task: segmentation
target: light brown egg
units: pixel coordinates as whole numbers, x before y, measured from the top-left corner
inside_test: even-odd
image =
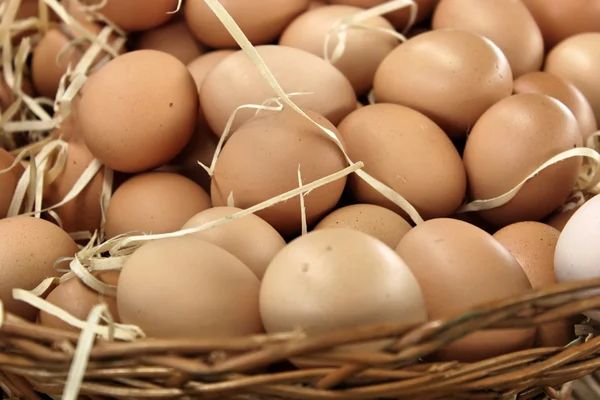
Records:
[[[352,113],[342,121],[338,128],[347,153],[353,161],[362,161],[365,165],[363,170],[393,189],[415,207],[422,217],[426,219],[452,215],[458,208],[463,200],[466,190],[466,175],[460,156],[449,138],[434,122],[419,112],[403,106],[394,104],[377,104],[366,106]],[[360,202],[380,205],[400,213],[399,208],[354,173],[348,180],[348,187],[354,198]]]
[[[597,73],[596,67],[600,62],[600,33],[582,33],[568,38],[557,45],[548,53],[544,70],[559,76],[574,84],[586,97],[594,111],[596,121],[600,121],[600,77]]]
[[[395,249],[404,235],[411,229],[411,225],[403,218],[394,212],[380,206],[368,204],[355,204],[339,208],[330,213],[317,224],[313,230],[319,230],[333,228],[344,228],[353,229],[370,235],[380,240],[392,248]]]
[[[588,137],[598,129],[597,122],[592,109],[586,97],[572,84],[566,80],[548,72],[537,71],[522,76],[515,80],[514,85],[514,93],[538,93],[548,95],[560,101],[569,108],[577,120],[584,145]]]
[[[346,31],[345,49],[341,58],[332,64],[347,77],[358,95],[364,94],[371,89],[375,73],[382,60],[400,43],[397,38],[389,34],[376,30],[360,28],[351,28]],[[340,5],[336,6],[332,5],[307,12],[301,15],[290,24],[283,33],[278,44],[305,50],[320,57],[324,58],[324,45],[326,38],[330,35],[328,53],[330,57],[339,42],[336,32],[330,33],[332,29],[341,19],[362,12],[361,8]],[[362,25],[380,29],[387,29],[394,31],[393,26],[384,17],[378,16],[361,23]]]
[[[342,73],[326,61],[308,52],[285,46],[266,45],[256,47],[256,49],[286,93],[313,93],[293,96],[293,101],[300,107],[315,111],[336,125],[348,114],[355,109],[356,97],[352,86]],[[230,116],[238,106],[249,104],[261,104],[277,96],[244,52],[238,51],[223,60],[213,68],[204,81],[200,93],[201,106],[209,124],[214,132],[220,136]],[[255,110],[241,110],[236,116],[233,126],[234,130],[255,114]]]
[[[313,124],[286,106],[281,112],[266,112],[250,120],[240,127],[227,142],[217,162],[211,184],[211,196],[213,206],[225,206],[232,191],[235,206],[244,209],[299,187],[298,168],[300,167],[303,182],[307,184],[341,170],[347,165],[342,153],[333,141],[322,131]],[[287,238],[301,233],[301,213],[299,197],[285,201],[256,213]],[[307,223],[311,226],[337,205],[342,194],[346,181],[344,177],[313,190],[305,198],[305,204]],[[336,133],[336,128],[323,117],[311,111],[305,110],[312,119]]]
[[[441,0],[434,12],[432,23],[433,29],[445,29],[449,28],[469,31],[486,37],[496,44],[508,59],[514,78],[529,72],[537,71],[541,68],[544,56],[544,45],[542,35],[539,28],[530,13],[521,0]]]
[[[9,171],[0,174],[0,219],[5,218],[6,217],[15,191],[18,183],[24,171],[23,165],[17,165]],[[15,162],[15,157],[7,151],[0,147],[0,171],[9,168]]]
[[[201,55],[195,59],[188,63],[187,67],[191,74],[196,84],[198,91],[200,91],[201,86],[209,72],[221,61],[236,51],[232,50],[215,50]]]
[[[106,296],[101,294],[90,288],[78,278],[74,277],[60,284],[49,293],[46,299],[49,303],[59,307],[73,316],[81,320],[86,320],[93,307],[99,304],[106,304],[111,316],[115,322],[119,322],[119,318],[116,301],[116,297]],[[39,314],[39,323],[44,326],[68,331],[79,332],[79,329],[70,325],[58,318],[41,310]],[[105,284],[116,286],[118,281],[119,275],[119,271],[94,272],[95,277]]]
[[[465,136],[467,131],[488,108],[500,100],[510,95],[513,87],[511,70],[508,61],[500,49],[489,40],[469,32],[457,30],[436,30],[415,36],[399,46],[383,60],[376,73],[374,83],[374,96],[377,102],[383,102],[400,104],[424,113],[443,129],[452,138],[460,138]]]
[[[14,300],[12,294],[14,288],[32,290],[46,278],[61,276],[53,267],[55,262],[64,257],[73,257],[78,250],[77,245],[67,233],[53,223],[37,218],[25,216],[17,216],[0,220],[0,299],[3,303],[4,310],[30,321],[34,321],[38,313],[37,309],[24,302]],[[67,266],[60,263],[59,268],[64,268]]]
[[[517,260],[525,272],[534,289],[540,289],[557,283],[554,272],[554,253],[560,232],[554,228],[543,223],[530,221],[512,224],[505,227],[494,234],[494,238],[500,242]],[[574,338],[574,331],[569,319],[564,319],[559,321],[541,325],[537,329],[535,345],[539,347],[564,347]]]
[[[152,6],[148,7],[148,0],[108,0],[102,8],[98,10],[111,21],[121,28],[128,31],[142,31],[152,29],[165,23],[172,18],[175,14],[169,12],[177,10],[178,0],[152,0]],[[79,0],[81,4],[90,5],[98,5],[98,0]]]
[[[192,35],[184,19],[176,19],[166,24],[143,32],[136,39],[134,47],[135,50],[146,49],[157,50],[165,52],[179,59],[182,63],[187,64],[208,50]]]
[[[276,0],[256,0],[251,2],[235,0],[220,0],[221,4],[234,20],[251,43],[256,46],[274,42],[288,24],[298,15],[308,8],[310,0],[287,0],[283,2]],[[184,5],[186,21],[192,31],[200,41],[214,48],[238,48],[237,43],[213,12],[204,0],[187,0]]]
[[[549,49],[561,41],[569,37],[580,33],[589,32],[600,32],[600,1],[596,0],[579,0],[575,2],[571,0],[523,0],[523,2],[528,8],[535,19],[542,32],[546,46]]]
[[[540,94],[517,94],[503,100],[491,107],[477,122],[468,137],[463,157],[469,184],[469,192],[471,199],[492,199],[509,191],[550,158],[562,152],[582,145],[582,140],[576,119],[566,106],[554,98]],[[484,219],[499,227],[522,221],[538,221],[546,217],[564,203],[573,189],[577,180],[582,160],[577,157],[562,161],[544,170],[526,183],[514,198],[503,206],[479,213]]]
[[[154,50],[138,50],[120,56],[112,60],[88,79],[76,98],[74,110],[79,113],[79,124],[82,137],[93,155],[108,167],[121,172],[139,172],[160,166],[175,157],[184,147],[190,139],[196,127],[199,106],[196,88],[194,81],[184,64],[169,54]]]
[[[138,325],[150,338],[207,338],[220,339],[261,333],[263,329],[260,319],[258,303],[260,282],[250,269],[234,256],[214,244],[192,237],[181,237],[152,241],[139,248],[124,264],[117,287],[117,302],[119,315],[123,323]]]
[[[422,289],[427,307],[427,311],[431,320],[458,316],[476,307],[523,294],[531,289],[531,285],[524,271],[510,252],[488,233],[463,221],[442,218],[426,221],[410,230],[401,241],[397,249],[398,253],[411,269]],[[535,329],[513,329],[509,330],[494,330],[473,333],[444,347],[436,354],[436,358],[447,361],[473,362],[515,351],[527,349],[533,345]]]
[[[278,252],[287,244],[277,231],[265,221],[254,214],[250,214],[241,218],[237,218],[217,227],[195,233],[191,235],[214,244],[222,248],[238,258],[261,280],[267,267]],[[183,225],[182,229],[193,228],[231,215],[243,210],[233,207],[213,207],[195,215]]]
[[[210,207],[210,199],[207,193],[199,186],[189,179],[175,173],[163,172],[149,172],[132,176],[120,186],[113,195],[107,209],[106,222],[106,237],[110,238],[127,232],[138,231],[155,234],[172,232],[178,230],[185,222],[198,213]]]

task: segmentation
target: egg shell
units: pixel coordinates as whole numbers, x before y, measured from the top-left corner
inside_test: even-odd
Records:
[[[531,285],[524,271],[510,252],[488,233],[466,222],[453,219],[440,218],[427,221],[416,226],[405,235],[397,248],[397,252],[410,268],[422,288],[430,320],[459,316],[475,307],[523,294],[532,289]],[[434,356],[438,359],[450,361],[473,362],[519,350],[530,348],[533,344],[535,329],[490,330],[473,333],[444,347]]]
[[[537,71],[541,68],[544,56],[544,45],[542,35],[533,17],[521,0],[441,0],[435,10],[432,22],[433,29],[459,29],[469,31],[486,37],[496,44],[502,51],[509,61],[513,77],[517,77],[529,72]]]
[[[310,232],[294,240],[278,253],[268,267],[263,279],[260,291],[260,310],[263,323],[268,333],[290,332],[298,328],[310,334],[354,328],[365,325],[388,323],[421,323],[427,319],[422,292],[414,276],[401,258],[385,244],[372,236],[352,229],[324,229]],[[383,345],[380,340],[366,346],[372,350]]]
[[[333,228],[344,228],[353,229],[370,235],[380,240],[392,248],[395,249],[404,235],[411,229],[411,225],[402,217],[386,208],[375,205],[367,204],[355,204],[339,208],[330,213],[317,224],[313,230],[319,230]]]
[[[104,178],[104,167],[102,167],[83,190],[72,200],[60,207],[53,209],[61,219],[63,229],[68,232],[87,231],[93,232],[100,229],[102,214],[100,205]],[[44,188],[43,208],[53,206],[63,200],[89,165],[95,159],[83,143],[73,142],[68,144],[65,168],[55,181]]]
[[[172,13],[178,8],[178,0],[152,0],[152,6],[148,7],[148,0],[108,0],[104,4],[98,11],[108,19],[119,27],[127,31],[142,31],[151,29],[159,26],[170,20],[176,14]],[[95,5],[99,4],[97,0],[80,0],[81,3],[87,5]]]
[[[452,138],[460,138],[465,136],[467,131],[488,108],[500,100],[510,95],[513,87],[511,70],[506,57],[498,47],[489,40],[473,33],[459,30],[440,30],[423,33],[414,37],[397,47],[383,60],[376,73],[374,81],[374,96],[377,103],[393,103],[403,105],[421,112],[430,118],[437,124]]]
[[[558,282],[570,282],[589,279],[600,278],[600,271],[598,267],[598,259],[600,259],[600,248],[598,244],[600,237],[600,196],[594,196],[575,211],[564,227],[559,237],[554,256],[555,277]],[[600,310],[591,310],[583,314],[595,320],[600,322]],[[582,297],[598,296],[598,290],[580,292]]]
[[[577,120],[584,144],[590,135],[598,130],[597,122],[590,104],[581,91],[568,81],[553,74],[541,71],[537,71],[522,76],[515,80],[513,89],[514,93],[538,93],[548,95],[560,101],[569,108]]]
[[[145,49],[151,49],[165,52],[179,59],[182,63],[187,64],[208,50],[199,42],[195,38],[187,26],[185,20],[181,19],[176,19],[166,24],[147,31],[143,32],[136,38],[134,47],[136,50]]]
[[[240,127],[227,142],[216,164],[211,184],[211,197],[213,206],[225,206],[232,191],[235,206],[244,209],[252,206],[299,187],[298,170],[300,168],[303,183],[307,184],[343,169],[348,165],[341,151],[330,137],[312,123],[286,106],[281,112],[266,112],[250,120]],[[287,238],[301,233],[301,211],[299,197],[284,201],[256,213]],[[307,223],[311,226],[336,206],[342,194],[346,181],[346,176],[313,190],[304,198]],[[308,116],[318,123],[337,134],[336,128],[323,117],[309,110],[305,110]]]
[[[522,267],[534,289],[541,289],[556,284],[554,269],[554,253],[560,232],[554,228],[539,222],[527,221],[509,225],[496,232],[493,236],[512,254]],[[538,347],[561,347],[565,346],[574,339],[574,330],[568,318],[542,325],[537,328],[535,344]]]
[[[400,42],[396,37],[378,30],[385,29],[395,32],[394,27],[381,15],[362,22],[360,28],[351,28],[346,31],[345,44],[343,56],[332,64],[345,75],[352,85],[357,95],[365,94],[371,89],[375,73],[380,63]],[[328,55],[331,56],[339,42],[337,32],[331,30],[338,22],[344,18],[354,15],[364,10],[357,7],[332,5],[307,12],[301,15],[290,24],[283,33],[278,44],[304,50],[323,58],[325,57],[324,50],[325,39],[330,35],[328,50]],[[367,26],[376,29],[365,29],[361,26]]]
[[[19,181],[24,171],[23,165],[18,164],[9,171],[0,173],[0,219],[5,218],[6,217],[15,191]],[[14,156],[4,149],[0,147],[0,171],[4,170],[12,166],[15,160]]]
[[[157,167],[169,161],[179,153],[190,139],[195,129],[198,117],[198,96],[193,79],[184,64],[169,54],[154,50],[138,50],[116,57],[88,79],[76,98],[73,112],[78,112],[79,124],[82,137],[93,155],[108,167],[121,172],[140,172]]]
[[[188,63],[187,67],[193,78],[196,84],[198,91],[199,92],[204,81],[209,72],[221,61],[236,51],[233,50],[216,50],[201,55]]]
[[[308,8],[310,0],[287,0],[283,2],[278,0],[256,0],[251,2],[234,0],[220,0],[220,3],[233,19],[251,43],[256,46],[273,42],[293,19]],[[237,42],[226,29],[204,0],[187,0],[184,5],[185,17],[190,28],[199,40],[213,48],[238,48]]]
[[[301,108],[306,108],[321,114],[336,126],[347,114],[355,109],[357,99],[353,89],[346,77],[333,66],[319,57],[305,51],[285,46],[266,45],[255,48],[286,93],[312,93],[293,97],[293,101]],[[238,51],[223,60],[213,68],[205,79],[200,92],[200,100],[203,111],[210,126],[217,135],[221,136],[228,120],[237,107],[247,104],[259,105],[277,96],[255,66],[243,51]],[[246,110],[238,111],[232,127],[234,130],[255,114],[256,110]]]
[[[352,160],[359,160],[365,163],[363,170],[393,189],[414,206],[424,219],[452,215],[458,208],[463,200],[466,190],[466,175],[460,156],[446,134],[430,119],[419,112],[404,106],[393,104],[376,104],[366,106],[352,113],[342,121],[338,128],[347,153]],[[400,208],[374,189],[354,173],[348,177],[348,187],[354,197],[360,202],[379,205],[401,213]]]
[[[123,323],[138,325],[150,338],[212,338],[217,339],[263,333],[258,306],[260,282],[250,269],[234,256],[214,244],[191,237],[180,237],[157,240],[147,243],[133,253],[123,266],[117,288],[117,302],[119,314]]]
[[[596,67],[600,62],[600,33],[582,33],[568,38],[556,45],[547,55],[544,71],[552,73],[565,79],[575,85],[586,97],[594,111],[596,121],[600,121],[600,77],[597,73]]]
[[[557,154],[582,145],[582,140],[576,119],[566,106],[554,98],[540,94],[517,94],[498,102],[483,114],[472,129],[467,141],[463,156],[469,184],[469,196],[474,200],[495,198],[509,191],[544,163]],[[495,209],[479,212],[483,219],[500,227],[516,222],[525,221],[539,221],[546,217],[563,204],[575,186],[582,161],[579,156],[562,161],[547,168],[526,183],[512,200],[506,204]]]
[[[522,0],[532,14],[541,30],[546,46],[549,49],[561,41],[571,36],[586,32],[600,32],[600,1],[596,0],[578,0],[576,3],[571,0]]]
[[[74,277],[60,284],[50,292],[46,298],[46,301],[62,309],[71,315],[81,320],[86,320],[93,307],[99,304],[105,304],[111,316],[115,322],[119,322],[119,318],[116,301],[116,297],[106,296],[101,294],[90,288],[77,277]],[[39,316],[39,323],[44,326],[74,332],[80,332],[80,329],[72,326],[58,318],[41,310]],[[106,271],[93,274],[97,279],[106,284],[116,286],[118,281],[119,271]]]
[[[127,232],[138,231],[155,234],[172,232],[178,230],[185,222],[198,213],[210,207],[210,199],[207,193],[199,186],[191,180],[178,174],[166,172],[150,172],[136,175],[127,180],[114,192],[106,212],[106,237],[110,238]]]
[[[68,234],[53,223],[37,218],[25,216],[18,216],[0,219],[0,299],[3,303],[4,310],[30,321],[34,321],[38,313],[37,309],[24,302],[14,300],[12,296],[12,289],[17,288],[28,290],[32,290],[46,278],[61,276],[53,267],[55,262],[64,257],[73,257],[79,250],[76,244]],[[57,266],[64,268],[61,264]]]

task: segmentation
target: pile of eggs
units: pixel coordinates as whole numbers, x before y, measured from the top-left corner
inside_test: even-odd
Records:
[[[570,149],[594,145],[600,114],[600,0],[417,0],[416,24],[399,40],[411,16],[408,7],[348,27],[342,54],[332,58],[340,38],[332,30],[337,23],[385,0],[220,0],[284,90],[312,121],[285,105],[278,111],[241,107],[265,104],[277,96],[204,0],[185,0],[176,14],[178,0],[108,0],[100,12],[128,34],[127,48],[100,68],[92,69],[64,121],[49,134],[69,143],[63,173],[44,188],[44,207],[61,201],[94,158],[105,166],[75,199],[56,209],[62,228],[49,216],[6,216],[25,164],[0,175],[0,297],[7,311],[45,326],[78,331],[58,317],[12,298],[13,288],[32,289],[48,277],[58,277],[68,269],[68,261],[81,249],[69,233],[100,230],[103,218],[100,198],[106,171],[115,171],[114,192],[105,213],[104,235],[109,240],[133,232],[165,234],[219,220],[299,187],[298,171],[305,185],[348,167],[348,160],[340,147],[313,121],[335,133],[351,161],[364,163],[364,171],[406,199],[425,221],[415,224],[406,212],[356,174],[334,180],[307,193],[210,229],[146,242],[128,257],[121,270],[93,271],[97,279],[116,288],[116,297],[98,294],[76,277],[49,288],[44,300],[83,320],[95,304],[105,303],[116,321],[137,326],[150,338],[219,338],[300,330],[312,334],[378,323],[416,324],[457,315],[481,304],[516,296],[560,282],[599,277],[600,197],[590,190],[571,208],[562,207],[576,191],[583,166],[594,164],[578,156],[555,163],[525,183],[512,201],[492,209],[462,214],[459,210],[466,201],[493,199],[511,190],[549,159]],[[549,323],[538,328],[480,331],[443,348],[432,357],[439,360],[474,361],[536,346],[564,346],[573,339],[575,318]],[[54,100],[68,65],[76,65],[89,45],[85,40],[63,51],[79,34],[56,17],[50,28],[35,42],[24,80],[24,91]],[[81,0],[66,0],[61,3],[88,31],[98,34],[103,26],[86,20]],[[17,19],[36,15],[38,0],[23,0]],[[13,96],[5,81],[0,91],[0,107],[5,111]],[[222,135],[228,134],[210,175],[197,162],[210,166]],[[0,171],[15,162],[14,154],[0,148]]]

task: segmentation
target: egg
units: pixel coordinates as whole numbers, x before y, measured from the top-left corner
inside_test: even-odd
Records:
[[[514,93],[537,93],[549,95],[560,101],[569,108],[577,120],[584,144],[588,137],[598,129],[597,122],[592,109],[586,97],[572,84],[566,80],[548,72],[537,71],[522,76],[515,80],[513,89]]]
[[[107,0],[104,4],[98,11],[108,19],[119,27],[127,31],[142,31],[152,29],[165,23],[172,18],[175,14],[169,13],[176,10],[178,5],[178,0],[152,0],[152,6],[149,8],[147,0]],[[98,0],[79,0],[81,4],[88,5],[99,5]]]
[[[377,103],[393,103],[403,105],[425,114],[444,130],[450,137],[455,139],[464,137],[468,130],[489,107],[511,94],[513,86],[513,78],[507,58],[498,47],[489,40],[470,32],[458,30],[440,30],[420,34],[400,45],[385,58],[377,70],[374,81],[374,97]]]
[[[321,7],[326,6],[327,6],[327,3],[324,1],[310,1],[308,9],[310,10]]]
[[[534,289],[541,289],[556,284],[554,269],[554,253],[560,232],[554,228],[539,222],[527,221],[509,225],[496,232],[493,236],[512,254],[522,267]],[[563,319],[558,321],[541,325],[537,330],[535,344],[539,347],[564,347],[574,338],[574,331],[569,319]]]
[[[568,38],[558,44],[549,52],[547,56],[544,70],[559,76],[574,84],[586,97],[594,111],[596,121],[600,121],[600,79],[595,68],[600,62],[600,33],[582,33]]]
[[[556,211],[547,218],[544,222],[548,225],[553,227],[559,231],[563,231],[564,227],[568,221],[581,205],[587,201],[596,195],[592,193],[588,193],[584,195],[583,202],[577,205],[573,204],[567,208],[563,206]]]
[[[187,67],[193,78],[196,84],[198,91],[200,91],[202,85],[209,72],[222,60],[236,51],[233,50],[215,50],[201,55],[188,63]]]
[[[184,64],[174,57],[164,52],[153,50],[138,50],[116,57],[88,79],[76,98],[74,108],[78,115],[81,134],[92,154],[108,167],[121,172],[141,172],[161,165],[169,161],[179,153],[190,139],[195,129],[198,117],[198,97],[194,81]]]
[[[348,206],[342,207],[335,210],[329,214],[316,225],[313,230],[318,230],[334,228],[344,228],[353,229],[370,235],[380,240],[391,248],[395,249],[403,236],[411,229],[411,225],[403,218],[399,215],[383,207],[369,204],[354,204]]]
[[[544,45],[542,35],[533,17],[521,0],[441,0],[434,12],[432,23],[433,29],[459,29],[469,31],[487,37],[499,47],[509,61],[513,77],[517,77],[529,72],[537,71],[541,68],[544,56]]]
[[[0,173],[0,219],[5,218],[7,215],[14,194],[21,176],[23,174],[24,170],[23,166],[18,164],[9,171]],[[4,149],[0,147],[0,171],[4,170],[12,166],[15,160],[14,156]]]
[[[313,231],[297,238],[280,251],[269,265],[262,281],[260,292],[260,313],[267,333],[279,333],[301,329],[309,335],[382,323],[399,323],[414,324],[423,322],[428,318],[422,293],[414,276],[401,258],[385,244],[372,236],[352,229],[334,228]],[[366,346],[372,350],[382,346],[381,340]]]
[[[263,331],[258,304],[260,282],[250,269],[234,256],[214,244],[191,237],[181,237],[157,240],[147,243],[133,253],[124,264],[117,287],[117,303],[119,315],[123,323],[138,325],[149,338],[212,338],[221,340],[230,337],[258,334]]]
[[[380,30],[386,29],[394,32],[393,26],[383,16],[378,16],[360,23],[374,29],[356,28],[351,27],[346,31],[344,52],[340,59],[332,63],[347,77],[358,95],[365,94],[371,89],[375,72],[381,61],[400,43],[396,37]],[[325,57],[324,46],[326,38],[330,35],[328,51],[330,57],[339,42],[336,30],[332,30],[336,23],[344,18],[354,15],[364,10],[356,7],[332,5],[309,11],[301,15],[290,24],[283,33],[278,44],[304,50],[323,58]]]
[[[64,205],[53,210],[61,219],[63,229],[68,232],[87,231],[93,232],[100,229],[102,215],[101,208],[101,198],[104,179],[104,168],[101,168],[83,190],[73,199]],[[65,168],[53,183],[44,188],[43,204],[44,208],[56,205],[63,200],[72,189],[77,181],[81,177],[88,166],[95,159],[83,143],[74,142],[68,144]]]
[[[473,127],[466,143],[463,158],[469,184],[469,194],[472,200],[495,198],[509,191],[544,163],[557,154],[573,148],[582,146],[582,140],[576,119],[566,106],[554,98],[540,94],[517,94],[498,102],[485,112]],[[562,161],[547,168],[526,183],[512,200],[502,206],[479,213],[483,219],[500,227],[516,222],[529,220],[536,221],[542,220],[563,204],[575,186],[577,181],[582,161],[579,156]]]
[[[597,21],[600,20],[600,1],[596,0],[578,0],[576,3],[571,0],[522,0],[532,14],[541,30],[547,48],[551,48],[561,41],[571,36],[581,33],[594,31],[600,33],[600,26]]]
[[[310,0],[287,0],[283,2],[278,0],[256,0],[251,2],[235,0],[220,0],[220,3],[233,19],[251,43],[256,46],[273,42],[293,19],[308,8]],[[192,31],[200,41],[214,48],[238,48],[237,43],[204,0],[187,0],[184,4],[185,18]]]
[[[60,308],[79,320],[86,320],[93,307],[99,304],[105,304],[111,316],[115,322],[119,322],[117,306],[115,297],[107,296],[101,294],[89,287],[78,278],[74,277],[60,284],[50,292],[46,298],[47,302]],[[39,314],[39,324],[52,328],[76,332],[81,330],[70,325],[58,318],[41,310]],[[97,279],[106,284],[115,286],[118,283],[119,271],[106,271],[104,272],[97,272],[93,274]]]
[[[410,268],[422,288],[428,313],[431,320],[455,317],[473,308],[524,294],[532,288],[527,276],[513,255],[488,233],[466,222],[454,219],[441,218],[427,221],[416,226],[405,235],[397,248],[397,252]],[[445,361],[473,362],[529,348],[533,345],[535,329],[488,330],[472,333],[442,348],[436,353],[435,358]]]
[[[238,258],[261,280],[267,267],[274,257],[287,243],[274,228],[261,218],[253,214],[250,214],[241,218],[234,219],[222,225],[192,234],[192,236],[214,244],[222,248]],[[184,224],[182,229],[192,228],[230,216],[243,210],[238,208],[222,206],[210,208],[195,215]]]
[[[228,198],[232,193],[235,206],[244,209],[252,206],[299,187],[298,170],[300,168],[303,184],[307,184],[344,169],[347,164],[342,152],[333,141],[320,129],[294,111],[286,107],[281,112],[266,112],[248,121],[237,130],[225,145],[217,161],[211,184],[211,197],[213,206],[223,206],[228,204]],[[299,197],[284,201],[256,213],[286,238],[293,237],[301,232],[302,217]],[[304,198],[307,222],[310,227],[335,207],[341,197],[346,181],[344,176],[312,191]],[[336,128],[323,117],[309,110],[305,110],[308,116],[323,126],[337,134]]]
[[[352,113],[342,121],[338,128],[346,150],[351,159],[365,163],[363,170],[393,189],[414,206],[424,219],[452,215],[462,203],[466,190],[466,174],[460,156],[449,138],[433,121],[421,113],[405,106],[393,104],[376,104],[366,106]],[[400,213],[401,209],[356,175],[350,175],[347,187],[358,202],[380,205]]]
[[[141,33],[136,39],[134,47],[136,50],[145,49],[149,49],[162,51],[172,55],[181,61],[182,63],[187,64],[207,51],[205,48],[192,34],[183,19],[176,19],[166,24]]]
[[[25,216],[18,216],[0,219],[0,299],[3,303],[4,310],[30,321],[34,321],[37,315],[37,309],[24,302],[13,299],[12,290],[16,288],[27,290],[32,290],[46,278],[61,276],[54,268],[54,263],[64,257],[73,257],[79,250],[76,244],[68,234],[53,223],[37,218]],[[59,265],[62,269],[66,265]]]
[[[594,196],[575,211],[564,227],[557,242],[554,258],[555,275],[558,282],[570,282],[588,279],[600,278],[600,273],[597,262],[600,257],[600,249],[597,244],[600,239],[600,196]],[[594,320],[600,320],[600,311],[593,310],[583,313]],[[587,291],[580,294],[585,297],[598,295],[597,291]]]
[[[189,218],[210,207],[210,199],[207,193],[199,186],[189,179],[178,174],[166,172],[150,172],[136,175],[130,178],[117,188],[111,199],[106,212],[106,237],[110,238],[125,233],[135,231],[155,234],[172,232],[178,230]]]
[[[335,126],[348,114],[355,109],[357,100],[353,89],[346,77],[333,66],[321,58],[305,51],[285,46],[266,45],[255,48],[286,93],[296,93],[301,92],[305,94],[292,97],[298,107],[313,110],[326,118]],[[204,113],[211,128],[220,137],[228,120],[237,107],[247,104],[261,104],[277,96],[261,76],[258,70],[243,51],[239,51],[224,59],[214,67],[205,79],[200,92],[200,102]],[[234,130],[254,115],[256,110],[246,109],[236,113],[236,117],[232,126]]]

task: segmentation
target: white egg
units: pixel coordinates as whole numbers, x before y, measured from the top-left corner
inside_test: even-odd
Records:
[[[579,208],[568,221],[561,233],[556,247],[554,260],[555,266],[555,275],[558,282],[568,282],[596,278],[600,278],[600,196],[594,196]],[[596,320],[600,320],[600,310],[586,312],[585,315]],[[587,292],[584,296],[595,295],[599,293]]]

